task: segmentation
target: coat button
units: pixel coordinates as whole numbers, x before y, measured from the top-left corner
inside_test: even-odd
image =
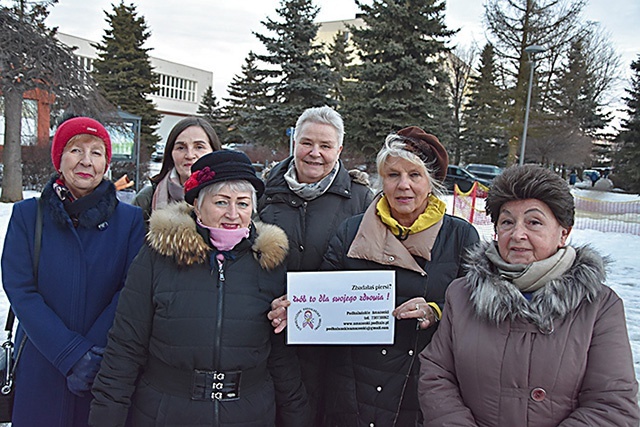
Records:
[[[379,386],[375,389],[379,392],[383,391],[382,390],[382,387],[380,386]]]
[[[375,427],[375,422],[374,424],[373,422],[369,424],[369,427]]]
[[[304,251],[304,247],[303,245],[299,245],[299,251],[302,252]]]
[[[531,397],[534,401],[538,402],[542,402],[546,397],[546,391],[542,388],[537,387],[539,388],[534,388],[531,392]]]
[[[408,356],[413,356],[414,355],[414,351],[413,350],[409,350],[408,354],[410,355]]]
[[[381,352],[382,355],[386,355],[387,354],[387,350],[386,349],[382,349]]]

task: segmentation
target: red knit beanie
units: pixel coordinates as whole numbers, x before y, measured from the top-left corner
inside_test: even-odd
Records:
[[[57,129],[52,141],[51,154],[53,164],[56,171],[60,170],[61,159],[63,151],[69,140],[75,136],[83,134],[91,135],[99,138],[104,142],[106,151],[106,165],[105,172],[108,169],[112,153],[111,141],[108,133],[104,126],[97,121],[87,117],[75,117],[63,122]]]
[[[407,150],[415,154],[427,165],[431,165],[435,164],[435,178],[441,181],[445,179],[449,162],[448,154],[445,148],[440,142],[436,136],[427,133],[419,127],[411,126],[400,130],[397,134],[405,137],[405,141]]]

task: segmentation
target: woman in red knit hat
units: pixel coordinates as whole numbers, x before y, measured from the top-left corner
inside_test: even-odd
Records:
[[[104,179],[111,157],[111,141],[107,131],[98,121],[85,117],[76,117],[63,122],[58,128],[52,141],[51,156],[56,173],[45,186],[40,199],[30,199],[15,204],[6,234],[2,259],[3,287],[19,322],[16,338],[18,344],[27,336],[16,370],[15,399],[12,422],[14,426],[87,426],[90,399],[90,389],[101,362],[108,331],[112,324],[117,298],[129,266],[142,244],[144,237],[144,225],[140,209],[117,201],[114,184]],[[36,242],[36,219],[39,202],[41,207],[42,233],[40,241]],[[40,254],[35,272],[33,256],[35,244],[40,244]]]

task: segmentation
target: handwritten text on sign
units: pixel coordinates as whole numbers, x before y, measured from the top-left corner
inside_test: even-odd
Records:
[[[349,271],[288,273],[288,298],[291,302],[288,312],[288,323],[287,332],[288,344],[393,344],[394,320],[391,313],[395,307],[395,272],[387,271]]]

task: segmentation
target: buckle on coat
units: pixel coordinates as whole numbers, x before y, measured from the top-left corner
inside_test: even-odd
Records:
[[[242,371],[230,371],[224,372],[216,371],[194,370],[192,385],[192,400],[196,400],[200,401],[205,400],[233,401],[239,399],[240,384]]]

